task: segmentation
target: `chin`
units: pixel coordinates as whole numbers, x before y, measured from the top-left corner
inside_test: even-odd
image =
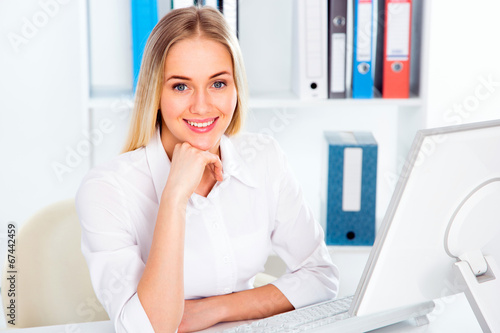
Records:
[[[206,151],[210,150],[212,148],[216,145],[219,140],[199,140],[193,139],[195,140],[188,140],[188,143],[192,145],[194,147],[201,150]]]

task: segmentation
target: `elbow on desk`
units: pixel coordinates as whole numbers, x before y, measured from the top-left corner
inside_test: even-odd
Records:
[[[149,295],[141,294],[138,289],[137,295],[145,314],[146,315],[152,329],[156,332],[176,332],[182,320],[184,311],[184,299],[181,298],[167,302],[155,299],[156,295],[147,294]],[[158,305],[158,301],[162,303],[162,306]],[[140,331],[144,331],[144,326]]]

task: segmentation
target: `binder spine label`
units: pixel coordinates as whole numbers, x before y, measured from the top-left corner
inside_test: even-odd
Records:
[[[409,57],[410,19],[411,3],[388,3],[387,20],[387,60],[397,60],[406,61]]]
[[[322,62],[322,39],[321,41],[322,34],[321,32],[322,28],[321,26],[322,22],[320,18],[321,16],[321,6],[319,0],[312,0],[306,7],[306,41],[307,55],[306,53],[307,61],[307,77],[312,78],[321,77],[323,73]]]
[[[363,155],[363,150],[360,148],[344,148],[344,168],[342,196],[342,211],[360,212],[361,208],[362,167]]]
[[[193,0],[172,0],[172,9],[184,8],[187,7],[195,5]]]
[[[345,49],[346,41],[346,33],[333,33],[332,36],[332,47],[331,52],[332,56],[331,59],[332,61],[330,77],[331,77],[331,92],[336,93],[340,93],[345,92],[345,59],[346,47]]]
[[[357,34],[356,48],[357,60],[359,62],[367,62],[371,61],[371,57],[372,45],[371,41],[372,37],[372,4],[371,0],[369,1],[360,1],[357,10],[358,29]]]

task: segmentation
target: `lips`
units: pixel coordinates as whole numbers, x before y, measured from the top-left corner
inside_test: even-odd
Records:
[[[190,129],[195,132],[200,133],[204,133],[209,131],[214,128],[216,124],[219,117],[214,117],[216,118],[196,119],[183,119],[187,125],[189,129]]]

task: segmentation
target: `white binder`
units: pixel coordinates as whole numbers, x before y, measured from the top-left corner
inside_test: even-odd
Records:
[[[292,91],[301,99],[324,99],[328,98],[328,39],[327,34],[328,26],[327,22],[328,6],[328,1],[320,0],[294,0],[293,34],[292,67]]]

